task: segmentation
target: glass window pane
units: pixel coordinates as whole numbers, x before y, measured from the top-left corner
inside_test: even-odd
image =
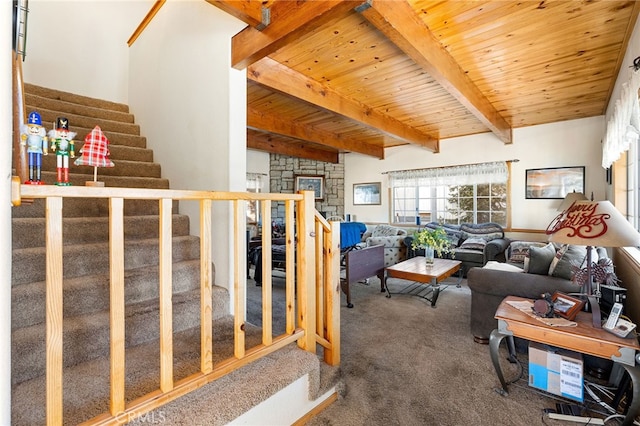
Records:
[[[506,226],[506,212],[499,212],[493,211],[491,215],[491,221]]]
[[[491,185],[491,195],[494,196],[501,196],[506,198],[506,184],[499,184],[495,183]]]
[[[490,202],[489,198],[484,197],[482,198],[477,198],[477,210],[480,211],[490,211]]]
[[[480,196],[486,196],[490,194],[490,185],[488,184],[478,184],[477,187],[477,195]]]
[[[489,212],[478,212],[477,217],[477,223],[491,222],[491,216]]]

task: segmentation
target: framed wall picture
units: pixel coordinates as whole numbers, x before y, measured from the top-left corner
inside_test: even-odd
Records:
[[[306,190],[310,190],[314,191],[316,201],[324,198],[324,176],[300,176],[296,176],[295,181],[295,192]]]
[[[361,183],[353,185],[353,205],[381,205],[381,182],[376,182],[374,183]]]
[[[574,167],[565,167],[534,169],[527,169],[525,182],[527,199],[564,199],[567,194],[573,192],[585,193],[585,166],[576,166]]]

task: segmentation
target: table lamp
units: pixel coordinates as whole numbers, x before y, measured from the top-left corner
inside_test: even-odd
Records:
[[[580,201],[587,200],[587,198],[582,192],[578,192],[574,191],[567,194],[559,206],[557,210],[562,212],[564,211],[569,207],[576,201]]]
[[[623,247],[640,246],[640,234],[612,204],[608,201],[577,200],[555,217],[546,230],[546,234],[550,235],[549,241],[558,243],[587,246],[587,281],[582,290],[587,297],[592,311],[594,327],[601,328],[599,300],[601,296],[600,283],[596,283],[595,290],[593,283],[592,250],[594,246],[609,247]]]

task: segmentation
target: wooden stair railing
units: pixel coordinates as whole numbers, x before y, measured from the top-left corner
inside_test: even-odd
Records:
[[[325,221],[314,208],[314,191],[304,191],[299,194],[276,194],[91,187],[62,187],[51,185],[14,185],[12,199],[19,200],[24,197],[45,199],[46,209],[46,425],[63,425],[63,256],[62,209],[65,198],[101,198],[109,200],[110,254],[110,398],[109,411],[87,421],[86,425],[116,425],[125,418],[130,421],[203,386],[294,342],[304,350],[315,353],[318,345],[324,347],[324,362],[338,366],[340,358],[340,342],[339,223]],[[159,388],[126,404],[125,391],[125,361],[124,240],[124,201],[128,199],[155,199],[159,202],[160,236],[159,241],[161,256],[159,271],[160,353]],[[172,276],[171,252],[172,248],[172,206],[174,200],[194,200],[200,203],[201,334],[200,371],[180,380],[173,380],[173,341],[171,296]],[[287,270],[286,275],[286,328],[283,334],[272,338],[271,274],[264,274],[262,307],[264,318],[262,344],[245,349],[246,298],[244,228],[246,201],[259,200],[263,207],[263,262],[270,261],[271,244],[270,209],[272,201],[284,202],[286,211]],[[211,227],[214,202],[230,203],[233,208],[234,298],[234,356],[214,364],[211,348],[215,346],[210,326],[212,322],[212,250]]]
[[[25,182],[28,178],[28,172],[26,151],[21,144],[21,129],[24,124],[26,115],[25,106],[24,87],[22,73],[21,56],[14,51],[12,52],[13,96],[13,163],[16,175],[20,178],[20,182]]]

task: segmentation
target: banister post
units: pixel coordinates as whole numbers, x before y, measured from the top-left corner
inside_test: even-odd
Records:
[[[326,315],[326,338],[330,343],[330,348],[324,350],[324,362],[335,367],[340,364],[340,343],[341,339],[340,334],[340,304],[341,300],[340,269],[340,222],[331,222],[331,232],[329,238],[327,238],[329,247],[327,251],[327,260],[329,264],[327,268],[325,288],[326,301],[325,305]]]
[[[298,321],[299,326],[305,330],[305,336],[298,341],[299,347],[309,352],[316,353],[316,325],[315,258],[315,205],[315,191],[300,191],[304,198],[299,204],[296,218],[297,234],[297,275]]]

